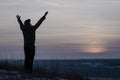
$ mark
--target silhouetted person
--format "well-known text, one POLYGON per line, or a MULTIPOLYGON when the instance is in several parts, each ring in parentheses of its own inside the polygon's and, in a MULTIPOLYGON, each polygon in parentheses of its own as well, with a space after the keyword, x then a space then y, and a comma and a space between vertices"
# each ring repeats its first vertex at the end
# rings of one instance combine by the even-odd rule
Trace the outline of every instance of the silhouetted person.
POLYGON ((24 25, 20 18, 22 17, 18 15, 16 16, 17 18, 17 20, 20 25, 20 29, 21 29, 23 33, 24 43, 24 49, 25 59, 24 63, 25 69, 27 72, 32 72, 33 64, 34 57, 35 53, 35 32, 36 30, 41 24, 45 19, 47 14, 49 13, 47 12, 46 12, 43 17, 41 17, 37 23, 33 26, 33 24, 32 26, 30 22, 32 21, 29 19, 25 20, 24 23, 24 25))

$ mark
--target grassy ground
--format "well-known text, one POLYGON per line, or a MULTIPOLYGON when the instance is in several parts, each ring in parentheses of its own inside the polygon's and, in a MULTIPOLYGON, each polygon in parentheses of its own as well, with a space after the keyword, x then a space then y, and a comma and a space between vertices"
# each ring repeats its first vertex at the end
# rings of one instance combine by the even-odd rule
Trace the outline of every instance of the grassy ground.
POLYGON ((35 66, 32 74, 29 74, 24 72, 24 68, 22 64, 10 63, 10 62, 6 60, 7 61, 0 61, 0 80, 4 80, 4 79, 6 80, 23 80, 27 79, 30 80, 28 79, 32 80, 31 79, 35 80, 39 79, 37 80, 63 80, 61 79, 70 80, 90 80, 86 77, 84 77, 80 75, 77 71, 69 70, 63 73, 59 73, 58 70, 57 70, 53 67, 49 69, 49 70, 43 67, 37 66, 35 66), (3 79, 1 78, 5 78, 3 79))

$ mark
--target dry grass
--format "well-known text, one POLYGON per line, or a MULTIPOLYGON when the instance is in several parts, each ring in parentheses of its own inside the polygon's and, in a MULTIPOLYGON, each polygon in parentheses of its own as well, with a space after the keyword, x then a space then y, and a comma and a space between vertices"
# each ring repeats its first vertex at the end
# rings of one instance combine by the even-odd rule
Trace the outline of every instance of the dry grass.
MULTIPOLYGON (((49 69, 47 69, 43 67, 38 66, 34 67, 33 73, 31 74, 26 74, 24 71, 24 69, 23 64, 15 64, 18 62, 12 63, 8 62, 10 61, 4 60, 6 61, 0 61, 0 69, 9 70, 16 71, 21 74, 21 80, 25 79, 26 78, 40 77, 44 77, 48 78, 52 80, 54 78, 58 77, 63 78, 69 80, 90 80, 86 77, 84 77, 80 75, 77 71, 71 69, 66 71, 62 73, 59 72, 57 68, 59 65, 56 64, 55 66, 51 66, 51 68, 49 69)), ((10 75, 15 77, 16 80, 20 80, 16 78, 19 76, 18 75, 14 75, 18 73, 13 73, 9 72, 5 75, 10 75)), ((8 79, 10 80, 10 78, 8 79)))

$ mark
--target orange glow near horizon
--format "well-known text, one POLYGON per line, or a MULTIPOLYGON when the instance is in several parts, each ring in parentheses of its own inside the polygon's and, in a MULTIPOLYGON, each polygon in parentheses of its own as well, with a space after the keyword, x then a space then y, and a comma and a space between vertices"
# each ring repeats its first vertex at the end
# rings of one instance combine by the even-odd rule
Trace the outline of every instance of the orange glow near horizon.
POLYGON ((96 37, 92 38, 93 40, 94 41, 90 43, 92 44, 85 45, 87 46, 82 48, 82 52, 93 53, 97 54, 100 53, 107 51, 107 48, 103 45, 104 39, 103 39, 100 37, 96 37))
POLYGON ((102 53, 107 51, 108 50, 104 47, 98 46, 88 46, 90 47, 86 47, 79 49, 75 50, 78 52, 82 52, 86 53, 97 54, 102 53))
POLYGON ((100 53, 105 51, 105 49, 104 48, 96 47, 92 47, 86 50, 86 51, 90 53, 100 53))

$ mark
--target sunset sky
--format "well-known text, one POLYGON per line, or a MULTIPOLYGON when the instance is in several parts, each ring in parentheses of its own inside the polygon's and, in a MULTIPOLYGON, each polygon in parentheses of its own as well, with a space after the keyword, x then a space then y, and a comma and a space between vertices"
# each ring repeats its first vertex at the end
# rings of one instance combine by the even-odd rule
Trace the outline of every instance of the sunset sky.
POLYGON ((21 15, 21 18, 23 22, 27 19, 29 18, 33 21, 31 23, 34 25, 44 14, 47 10, 49 13, 45 20, 40 27, 36 32, 36 52, 35 59, 101 59, 118 58, 120 59, 120 9, 120 1, 118 0, 0 0, 0 59, 22 59, 24 58, 23 45, 23 37, 16 19, 17 14, 21 15))

